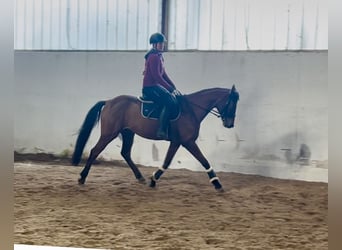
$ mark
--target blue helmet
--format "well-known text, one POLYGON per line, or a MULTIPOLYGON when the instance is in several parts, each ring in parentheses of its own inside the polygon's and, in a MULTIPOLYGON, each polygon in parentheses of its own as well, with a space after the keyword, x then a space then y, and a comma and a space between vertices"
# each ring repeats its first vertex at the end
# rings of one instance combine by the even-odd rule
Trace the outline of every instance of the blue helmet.
POLYGON ((150 41, 149 39, 150 44, 162 43, 167 41, 165 37, 162 33, 155 33, 150 36, 150 41))

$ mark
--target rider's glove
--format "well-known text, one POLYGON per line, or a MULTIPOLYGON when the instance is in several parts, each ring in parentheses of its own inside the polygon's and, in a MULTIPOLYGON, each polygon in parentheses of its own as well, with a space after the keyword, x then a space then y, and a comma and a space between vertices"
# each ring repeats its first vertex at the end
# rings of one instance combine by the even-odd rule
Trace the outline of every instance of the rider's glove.
POLYGON ((175 89, 176 90, 173 90, 172 94, 176 96, 181 96, 182 95, 179 90, 175 89))

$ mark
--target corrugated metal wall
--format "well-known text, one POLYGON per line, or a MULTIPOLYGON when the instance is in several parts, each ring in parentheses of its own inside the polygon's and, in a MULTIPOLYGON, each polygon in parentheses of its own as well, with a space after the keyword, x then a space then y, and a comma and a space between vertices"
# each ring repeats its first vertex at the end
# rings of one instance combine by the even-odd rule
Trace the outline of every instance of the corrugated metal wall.
POLYGON ((161 4, 159 0, 16 0, 15 17, 15 43, 14 45, 15 49, 19 49, 36 50, 34 49, 61 50, 143 50, 148 48, 148 38, 150 34, 160 29, 161 13, 161 4))
MULTIPOLYGON (((186 50, 190 49, 209 50, 285 50, 328 49, 328 12, 327 1, 323 0, 167 0, 169 13, 167 15, 169 50, 186 50)), ((162 16, 162 0, 15 0, 15 24, 14 49, 41 50, 143 50, 149 49, 148 38, 150 34, 161 30, 162 16)))
POLYGON ((181 50, 186 49, 215 50, 281 50, 328 49, 328 10, 327 1, 321 0, 200 0, 171 0, 169 31, 169 49, 181 50))

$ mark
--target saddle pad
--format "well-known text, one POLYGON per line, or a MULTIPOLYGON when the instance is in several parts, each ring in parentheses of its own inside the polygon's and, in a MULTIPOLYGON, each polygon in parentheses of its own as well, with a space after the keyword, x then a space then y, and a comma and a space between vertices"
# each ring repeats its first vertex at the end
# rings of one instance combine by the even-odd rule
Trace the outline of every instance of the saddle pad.
MULTIPOLYGON (((159 119, 162 108, 161 106, 152 101, 143 99, 140 97, 138 97, 138 99, 141 103, 141 115, 145 118, 158 120, 159 119)), ((177 120, 179 117, 180 113, 179 111, 171 114, 171 121, 177 120)))

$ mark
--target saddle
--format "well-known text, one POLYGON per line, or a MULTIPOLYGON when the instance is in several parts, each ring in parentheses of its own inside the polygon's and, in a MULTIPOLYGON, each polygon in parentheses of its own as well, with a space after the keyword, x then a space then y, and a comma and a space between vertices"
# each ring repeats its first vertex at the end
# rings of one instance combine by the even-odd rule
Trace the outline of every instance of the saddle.
MULTIPOLYGON (((138 99, 141 103, 141 114, 144 118, 158 120, 160 116, 163 106, 159 105, 153 101, 151 100, 149 100, 142 96, 139 96, 138 99)), ((174 121, 178 119, 180 115, 180 109, 178 105, 178 109, 170 114, 170 121, 174 121)))

